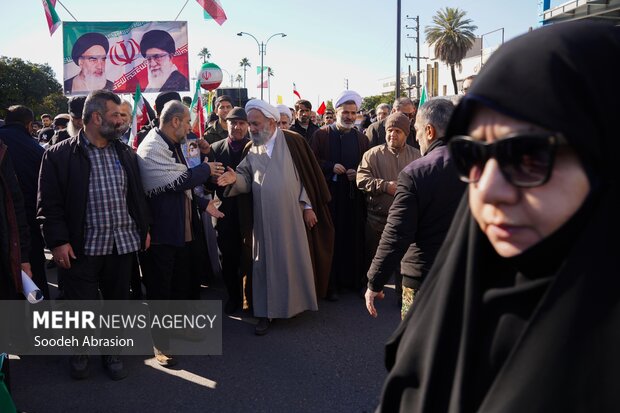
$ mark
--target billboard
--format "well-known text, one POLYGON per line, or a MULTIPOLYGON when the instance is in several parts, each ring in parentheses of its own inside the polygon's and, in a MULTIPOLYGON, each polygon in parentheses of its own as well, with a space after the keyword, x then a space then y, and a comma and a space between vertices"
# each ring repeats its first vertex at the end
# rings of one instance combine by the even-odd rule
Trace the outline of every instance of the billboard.
POLYGON ((188 59, 187 22, 169 21, 171 22, 63 22, 63 43, 64 91, 66 95, 84 95, 93 90, 106 89, 119 93, 134 93, 139 82, 142 91, 147 92, 174 91, 189 91, 188 72, 189 68, 188 59))

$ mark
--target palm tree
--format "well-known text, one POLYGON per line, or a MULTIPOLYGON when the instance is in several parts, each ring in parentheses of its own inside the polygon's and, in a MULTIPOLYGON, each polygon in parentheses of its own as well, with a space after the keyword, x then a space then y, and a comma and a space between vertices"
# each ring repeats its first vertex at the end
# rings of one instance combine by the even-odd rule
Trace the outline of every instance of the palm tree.
POLYGON ((242 75, 238 74, 235 80, 238 84, 238 88, 240 88, 240 85, 243 80, 245 80, 240 76, 242 75))
POLYGON ((242 67, 244 72, 243 80, 244 86, 245 89, 246 87, 246 71, 248 67, 251 67, 251 62, 250 64, 249 59, 244 57, 240 62, 240 67, 242 67))
POLYGON ((206 59, 210 58, 211 56, 211 54, 207 47, 205 47, 201 49, 201 51, 197 55, 203 59, 203 63, 206 63, 206 59))
POLYGON ((466 12, 457 8, 446 7, 445 9, 439 10, 432 20, 434 24, 426 27, 425 30, 426 39, 429 44, 435 44, 435 55, 443 62, 450 66, 454 90, 454 94, 458 94, 455 70, 455 66, 461 67, 461 62, 465 56, 468 50, 472 48, 475 38, 473 31, 477 30, 477 26, 473 25, 471 19, 465 18, 466 12))

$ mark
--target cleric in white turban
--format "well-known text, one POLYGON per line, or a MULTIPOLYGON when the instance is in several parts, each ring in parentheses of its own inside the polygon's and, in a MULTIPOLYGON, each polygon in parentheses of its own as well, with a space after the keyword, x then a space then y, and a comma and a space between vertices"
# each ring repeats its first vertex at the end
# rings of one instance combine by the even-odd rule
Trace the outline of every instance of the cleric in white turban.
POLYGON ((334 107, 337 108, 341 106, 347 102, 354 102, 358 110, 361 106, 362 101, 362 97, 356 92, 352 90, 344 90, 334 101, 334 107))
POLYGON ((258 99, 253 99, 248 101, 245 107, 246 114, 253 109, 257 109, 261 111, 265 117, 270 118, 278 122, 280 119, 280 113, 277 108, 266 102, 262 100, 258 99))
POLYGON ((282 104, 278 104, 277 108, 280 114, 280 120, 278 124, 281 129, 289 129, 293 121, 293 119, 291 119, 291 109, 287 106, 282 104))

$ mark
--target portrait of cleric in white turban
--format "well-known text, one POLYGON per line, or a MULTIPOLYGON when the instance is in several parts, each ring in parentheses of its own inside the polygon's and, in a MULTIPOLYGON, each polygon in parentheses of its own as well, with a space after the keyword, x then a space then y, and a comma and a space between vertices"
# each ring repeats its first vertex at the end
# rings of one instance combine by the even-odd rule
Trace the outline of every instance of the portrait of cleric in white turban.
POLYGON ((144 92, 175 91, 189 90, 189 80, 181 73, 173 62, 173 56, 176 50, 175 43, 171 35, 165 31, 161 30, 152 30, 144 34, 140 43, 140 49, 143 56, 147 60, 148 78, 148 83, 144 92))
POLYGON ((86 94, 94 90, 104 89, 113 90, 113 82, 107 80, 105 73, 107 55, 109 48, 109 44, 108 40, 103 34, 97 33, 87 33, 79 37, 73 46, 71 56, 75 64, 80 67, 80 72, 75 76, 65 81, 64 84, 65 93, 70 94, 86 94))

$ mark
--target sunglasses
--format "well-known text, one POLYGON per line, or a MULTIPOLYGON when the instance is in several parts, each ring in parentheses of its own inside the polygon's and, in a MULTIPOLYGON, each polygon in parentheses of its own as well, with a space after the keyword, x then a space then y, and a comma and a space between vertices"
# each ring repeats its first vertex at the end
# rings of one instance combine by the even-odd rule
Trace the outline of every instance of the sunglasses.
POLYGON ((561 140, 559 136, 546 134, 519 134, 509 136, 492 143, 486 143, 475 140, 468 136, 455 136, 450 140, 448 145, 452 158, 461 180, 468 183, 475 183, 479 181, 487 161, 492 157, 498 162, 500 170, 505 179, 516 187, 527 188, 539 186, 545 184, 550 178, 557 148, 561 140))

